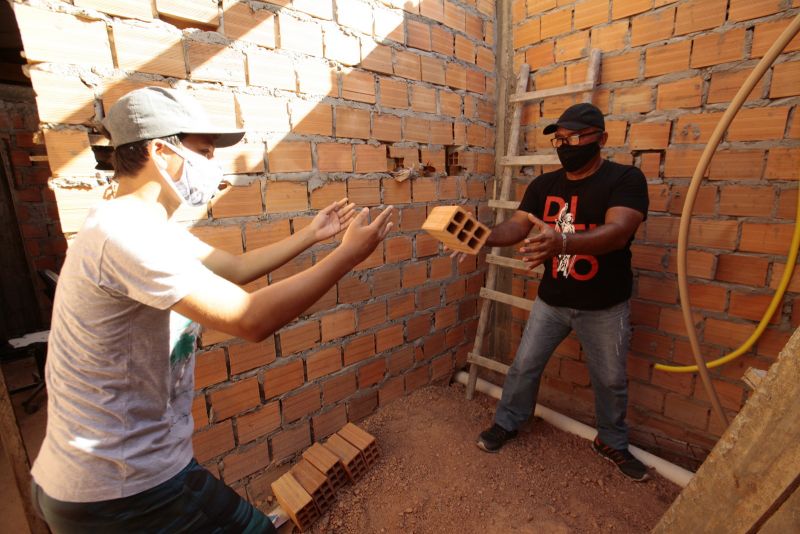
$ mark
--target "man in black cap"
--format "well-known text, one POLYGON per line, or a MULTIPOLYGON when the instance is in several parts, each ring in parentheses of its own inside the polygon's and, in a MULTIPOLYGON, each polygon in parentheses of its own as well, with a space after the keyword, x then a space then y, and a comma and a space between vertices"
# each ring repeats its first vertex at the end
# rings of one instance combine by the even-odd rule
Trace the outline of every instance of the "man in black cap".
POLYGON ((544 263, 544 274, 516 355, 507 375, 493 426, 480 434, 477 445, 487 452, 496 452, 510 439, 516 437, 518 429, 531 415, 536 402, 541 375, 554 350, 573 329, 580 341, 594 391, 598 433, 592 448, 634 481, 647 479, 647 469, 628 451, 628 429, 625 421, 627 402, 626 362, 630 338, 629 305, 632 289, 630 244, 639 225, 647 216, 648 196, 645 178, 639 169, 603 159, 600 151, 607 141, 603 115, 593 104, 583 103, 568 107, 557 121, 544 129, 545 134, 555 134, 552 140, 563 168, 543 174, 530 183, 515 215, 492 229, 486 246, 508 246, 525 240, 520 251, 530 269, 544 263), (535 226, 537 232, 531 237, 526 237, 535 226))
MULTIPOLYGON (((369 256, 391 228, 389 207, 367 225, 367 208, 356 215, 345 198, 320 211, 307 226, 279 242, 237 256, 209 246, 169 219, 182 204, 204 210, 223 178, 222 169, 212 161, 216 148, 237 144, 244 132, 223 129, 211 123, 198 103, 184 92, 154 86, 128 93, 112 106, 103 122, 114 145, 115 177, 119 184, 115 198, 93 209, 69 248, 56 291, 47 359, 48 416, 46 436, 32 470, 34 503, 54 532, 276 532, 269 519, 192 458, 194 355, 200 324, 251 341, 261 341, 315 303, 348 271, 369 256), (240 287, 275 269, 319 241, 328 239, 346 228, 340 245, 309 269, 250 293, 240 287)), ((267 455, 267 443, 252 444, 267 455)))

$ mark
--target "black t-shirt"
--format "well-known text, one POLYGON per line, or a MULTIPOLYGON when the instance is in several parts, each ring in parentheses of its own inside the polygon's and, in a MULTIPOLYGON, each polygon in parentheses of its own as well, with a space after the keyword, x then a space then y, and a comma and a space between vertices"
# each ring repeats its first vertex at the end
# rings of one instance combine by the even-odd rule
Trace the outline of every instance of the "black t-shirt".
MULTIPOLYGON (((649 203, 646 179, 638 168, 605 160, 596 173, 579 181, 568 180, 563 169, 539 175, 527 188, 519 209, 533 214, 560 232, 572 233, 589 230, 604 223, 607 209, 617 206, 628 207, 643 213, 646 219, 649 203)), ((545 262, 545 271, 537 295, 550 305, 589 310, 604 309, 629 299, 632 291, 631 238, 622 249, 598 256, 584 255, 559 255, 545 262)))

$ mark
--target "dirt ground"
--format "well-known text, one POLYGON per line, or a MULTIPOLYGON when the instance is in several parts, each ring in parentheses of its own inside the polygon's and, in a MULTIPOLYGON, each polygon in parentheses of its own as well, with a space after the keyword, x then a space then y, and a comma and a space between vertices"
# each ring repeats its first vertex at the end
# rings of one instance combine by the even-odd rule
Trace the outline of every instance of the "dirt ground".
POLYGON ((475 444, 476 436, 492 423, 495 400, 477 393, 474 401, 466 401, 464 387, 458 384, 450 386, 431 386, 393 402, 358 424, 376 437, 382 457, 361 480, 339 491, 336 502, 329 512, 316 522, 310 533, 460 533, 585 533, 606 532, 629 533, 648 532, 680 492, 680 488, 652 472, 650 481, 640 483, 629 481, 610 464, 592 451, 588 441, 557 429, 538 419, 521 431, 518 438, 508 443, 499 454, 484 453, 475 444))

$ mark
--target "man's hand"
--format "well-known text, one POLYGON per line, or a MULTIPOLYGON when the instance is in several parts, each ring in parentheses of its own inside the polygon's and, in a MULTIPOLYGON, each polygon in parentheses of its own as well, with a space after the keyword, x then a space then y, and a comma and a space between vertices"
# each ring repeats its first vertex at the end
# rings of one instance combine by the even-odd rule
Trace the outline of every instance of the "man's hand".
POLYGON ((380 213, 371 223, 367 223, 369 212, 369 208, 363 208, 353 219, 343 237, 341 247, 355 260, 355 264, 360 263, 369 256, 389 232, 394 224, 389 219, 394 208, 390 205, 380 213))
POLYGON ((562 244, 562 238, 558 232, 532 214, 527 214, 528 218, 538 230, 539 233, 534 236, 524 240, 525 245, 520 248, 520 252, 526 256, 522 258, 530 270, 538 266, 548 259, 555 256, 561 252, 562 244))
POLYGON ((348 198, 344 198, 331 204, 320 211, 317 214, 309 225, 314 237, 317 242, 327 239, 347 228, 355 215, 355 203, 348 203, 348 198))

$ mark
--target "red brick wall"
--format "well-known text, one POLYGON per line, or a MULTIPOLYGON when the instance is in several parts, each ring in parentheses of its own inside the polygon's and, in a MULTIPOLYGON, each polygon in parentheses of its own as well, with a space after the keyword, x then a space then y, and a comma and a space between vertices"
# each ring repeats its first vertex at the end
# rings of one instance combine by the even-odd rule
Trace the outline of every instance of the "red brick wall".
MULTIPOLYGON (((460 202, 473 211, 485 205, 487 183, 494 170, 494 1, 482 0, 307 0, 259 2, 155 0, 151 2, 76 0, 72 2, 16 3, 15 10, 29 64, 63 232, 69 237, 79 228, 88 207, 102 198, 109 173, 95 170, 91 121, 128 90, 149 84, 177 86, 192 92, 220 124, 246 128, 245 142, 218 153, 234 186, 207 209, 182 209, 178 215, 203 240, 237 254, 267 244, 305 226, 317 210, 346 195, 362 206, 395 205, 395 229, 378 249, 305 314, 261 344, 249 344, 217 332, 206 332, 197 366, 196 428, 196 456, 236 489, 258 502, 267 495, 278 464, 350 420, 360 420, 383 404, 450 373, 464 362, 476 325, 477 293, 484 276, 475 259, 456 265, 420 227, 432 205, 460 202), (435 167, 435 174, 397 182, 389 173, 401 159, 405 167, 420 162, 435 167), (461 173, 446 176, 445 147, 458 147, 461 173), (92 185, 88 190, 64 187, 75 182, 92 185)), ((337 243, 321 244, 247 289, 253 289, 289 276, 323 258, 337 243)))
MULTIPOLYGON (((10 166, 10 187, 20 233, 22 237, 28 262, 32 269, 49 269, 57 271, 63 261, 66 243, 60 228, 54 196, 47 186, 47 181, 50 175, 46 162, 36 161, 36 157, 45 155, 44 148, 34 143, 34 135, 38 128, 37 110, 33 93, 29 87, 2 85, 0 89, 0 141, 7 146, 10 166)), ((40 306, 45 310, 49 309, 49 300, 39 293, 40 306)), ((30 324, 29 329, 40 328, 41 324, 30 324)), ((39 287, 38 278, 34 278, 34 284, 39 287)))
MULTIPOLYGON (((690 465, 700 462, 721 433, 698 377, 693 374, 672 374, 653 369, 654 362, 681 364, 693 363, 680 310, 676 274, 677 230, 687 185, 710 133, 747 75, 798 11, 799 3, 774 0, 588 0, 573 2, 550 0, 516 0, 513 5, 515 64, 529 63, 533 69, 531 88, 540 89, 584 81, 590 47, 603 51, 601 81, 593 100, 606 114, 609 141, 606 153, 610 159, 639 166, 648 178, 651 205, 647 222, 641 226, 632 250, 636 277, 633 302, 634 333, 629 361, 630 393, 629 419, 634 442, 690 465)), ((784 270, 794 223, 800 163, 800 125, 797 105, 800 100, 800 37, 794 39, 750 96, 726 134, 700 190, 692 221, 689 256, 690 294, 703 351, 707 358, 716 358, 736 348, 755 330, 784 270)), ((797 271, 788 292, 763 336, 745 356, 711 373, 724 407, 733 418, 748 396, 740 377, 748 367, 767 369, 800 321, 797 271)), ((593 417, 593 400, 578 341, 568 338, 546 368, 541 400, 590 423, 593 417)), ((528 106, 525 115, 525 140, 529 150, 549 150, 548 137, 540 130, 576 99, 572 97, 556 97, 528 106)), ((537 283, 521 278, 514 282, 518 295, 534 296, 537 283)), ((513 332, 518 337, 526 314, 517 312, 513 332)), ((516 194, 521 194, 528 179, 519 178, 516 194)))

